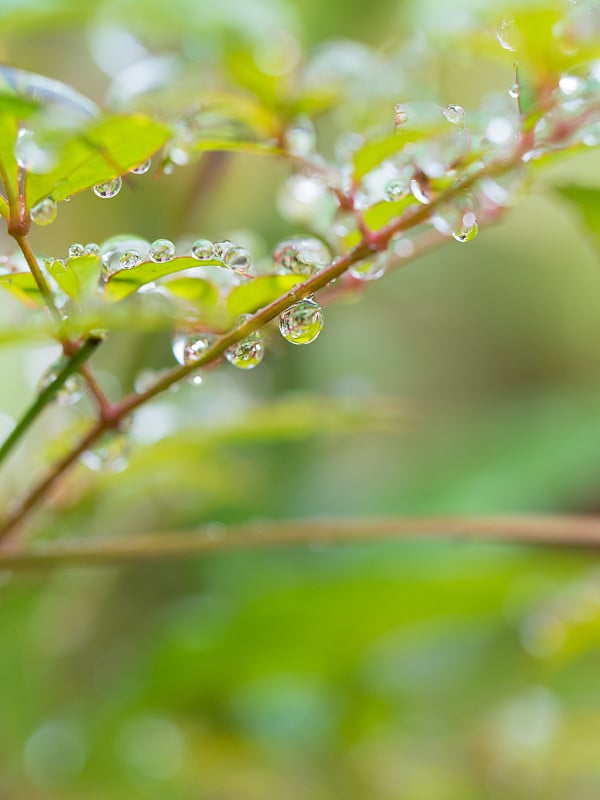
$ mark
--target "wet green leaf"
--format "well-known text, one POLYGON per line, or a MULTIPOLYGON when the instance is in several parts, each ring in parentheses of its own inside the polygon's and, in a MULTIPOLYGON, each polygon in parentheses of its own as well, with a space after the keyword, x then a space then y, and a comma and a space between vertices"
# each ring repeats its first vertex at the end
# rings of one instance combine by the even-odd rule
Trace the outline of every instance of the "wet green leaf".
POLYGON ((106 284, 104 292, 108 300, 118 300, 131 294, 144 285, 164 276, 201 266, 222 266, 221 262, 215 260, 200 262, 192 257, 179 257, 160 263, 150 261, 142 263, 134 268, 121 270, 111 275, 106 284))
POLYGON ((29 306, 43 305, 44 301, 32 274, 28 272, 23 272, 0 276, 0 287, 10 293, 22 302, 29 306))
POLYGON ((170 135, 170 129, 141 114, 108 117, 93 123, 85 130, 61 141, 59 162, 51 172, 40 175, 29 174, 27 178, 27 197, 30 207, 49 195, 58 201, 124 174, 137 165, 150 157, 165 144, 170 135))
POLYGON ((72 298, 77 298, 81 293, 81 284, 77 275, 73 268, 68 262, 66 263, 59 259, 55 259, 47 262, 47 271, 54 279, 62 291, 72 298))

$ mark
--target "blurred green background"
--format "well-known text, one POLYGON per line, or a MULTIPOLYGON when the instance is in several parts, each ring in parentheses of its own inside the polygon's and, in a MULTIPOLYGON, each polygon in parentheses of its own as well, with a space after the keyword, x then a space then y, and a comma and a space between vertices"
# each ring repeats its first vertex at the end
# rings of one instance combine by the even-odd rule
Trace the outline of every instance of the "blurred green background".
MULTIPOLYGON (((45 573, 0 573, 0 799, 5 800, 83 800, 133 798, 181 800, 525 799, 594 800, 600 796, 600 575, 596 553, 429 542, 305 548, 230 555, 126 568, 66 569, 45 573)), ((327 307, 325 331, 313 346, 295 349, 273 337, 265 363, 250 375, 216 370, 201 388, 187 386, 143 410, 134 424, 130 467, 125 473, 92 475, 79 467, 35 525, 39 535, 114 535, 189 527, 206 522, 330 515, 562 512, 594 513, 600 506, 600 275, 598 259, 573 213, 552 189, 562 182, 589 184, 600 174, 600 155, 593 151, 558 162, 503 221, 466 246, 449 244, 371 286, 362 301, 327 307)), ((481 62, 458 44, 462 29, 503 15, 501 7, 488 2, 309 0, 209 3, 190 0, 126 0, 89 4, 66 0, 6 0, 0 7, 1 61, 59 78, 102 104, 111 80, 94 61, 100 25, 127 31, 152 54, 186 53, 198 60, 198 80, 225 41, 247 37, 262 47, 273 31, 288 30, 308 52, 327 39, 354 38, 379 53, 399 53, 397 102, 424 99, 473 107, 489 92, 505 92, 513 80, 510 63, 481 62)), ((72 241, 99 241, 121 232, 174 239, 186 233, 217 238, 245 230, 256 253, 265 254, 284 234, 302 232, 278 214, 276 197, 289 171, 284 165, 242 155, 231 158, 208 196, 193 201, 198 167, 176 170, 173 176, 139 181, 108 203, 89 194, 61 207, 56 224, 31 234, 41 253, 63 254, 72 241)), ((168 336, 116 335, 93 360, 101 380, 113 397, 130 388, 140 370, 172 364, 168 336)), ((30 399, 37 379, 56 352, 30 344, 0 349, 0 424, 3 434, 30 399)), ((48 441, 79 425, 83 411, 49 409, 3 476, 4 505, 53 454, 48 441)), ((6 317, 17 314, 10 299, 0 299, 6 317)))

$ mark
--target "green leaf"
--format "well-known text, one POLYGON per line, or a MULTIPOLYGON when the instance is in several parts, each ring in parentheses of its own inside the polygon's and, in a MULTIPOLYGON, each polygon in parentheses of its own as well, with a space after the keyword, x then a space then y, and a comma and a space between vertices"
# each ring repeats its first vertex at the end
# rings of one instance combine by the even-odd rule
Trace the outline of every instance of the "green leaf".
POLYGON ((599 252, 600 252, 600 189, 571 185, 559 187, 555 190, 572 205, 580 216, 586 229, 599 252))
POLYGON ((187 301, 193 305, 201 308, 205 306, 215 306, 219 298, 219 293, 217 288, 214 284, 207 280, 199 278, 180 278, 171 280, 164 284, 163 288, 176 297, 187 301))
POLYGON ((166 262, 158 263, 150 261, 142 263, 134 268, 121 270, 111 275, 106 284, 104 292, 107 299, 114 301, 119 300, 135 292, 138 288, 159 278, 185 270, 202 266, 222 266, 221 262, 214 260, 200 262, 192 257, 179 257, 166 262))
POLYGON ((71 137, 62 143, 61 152, 57 165, 51 172, 41 175, 29 174, 27 178, 27 197, 29 205, 34 205, 46 197, 51 196, 58 201, 124 174, 134 167, 150 157, 165 144, 170 135, 170 129, 141 114, 109 117, 93 123, 85 130, 71 137))
POLYGON ((43 305, 44 301, 32 274, 27 271, 22 273, 14 273, 0 276, 0 288, 4 289, 26 305, 31 306, 43 305))
POLYGON ((248 283, 235 287, 230 293, 227 299, 227 308, 232 315, 236 316, 246 313, 252 313, 266 306, 306 279, 306 276, 291 275, 287 276, 261 276, 248 283))
POLYGON ((276 146, 262 142, 215 138, 199 138, 194 143, 193 152, 209 152, 213 151, 236 152, 240 152, 263 155, 276 155, 280 156, 284 155, 284 151, 276 146))
MULTIPOLYGON (((7 113, 0 113, 0 172, 9 203, 12 196, 14 202, 18 196, 18 166, 15 157, 14 151, 18 133, 17 121, 15 117, 7 113)), ((2 202, 0 202, 0 214, 6 218, 9 216, 9 205, 2 197, 2 202)))
POLYGON ((81 292, 81 285, 78 277, 70 264, 66 263, 59 259, 55 259, 47 262, 46 267, 47 271, 54 279, 62 291, 72 298, 77 298, 81 292))
POLYGON ((79 293, 73 296, 77 298, 81 296, 90 296, 96 293, 101 268, 99 256, 93 255, 84 255, 67 259, 67 265, 74 271, 79 283, 79 293))
POLYGON ((434 128, 428 127, 400 130, 393 134, 368 141, 355 152, 353 157, 354 169, 354 179, 358 181, 379 164, 387 158, 395 154, 409 143, 418 141, 427 136, 432 136, 437 132, 449 128, 440 111, 440 124, 434 128))

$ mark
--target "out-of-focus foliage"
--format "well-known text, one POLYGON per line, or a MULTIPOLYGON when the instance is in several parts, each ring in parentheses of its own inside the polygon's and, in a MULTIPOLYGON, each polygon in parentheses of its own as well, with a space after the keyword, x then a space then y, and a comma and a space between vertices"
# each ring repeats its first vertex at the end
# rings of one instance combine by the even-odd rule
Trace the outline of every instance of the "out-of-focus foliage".
MULTIPOLYGON (((600 583, 593 556, 518 548, 417 543, 298 549, 258 555, 241 554, 136 568, 0 574, 0 799, 190 798, 324 800, 457 798, 591 800, 600 794, 597 671, 600 652, 600 583)), ((127 176, 117 197, 107 202, 86 191, 61 206, 55 223, 32 231, 32 241, 68 313, 65 332, 112 331, 92 363, 113 399, 169 367, 174 302, 180 323, 202 317, 218 330, 277 296, 299 278, 269 275, 271 246, 288 236, 311 231, 341 250, 355 242, 357 233, 281 159, 287 130, 311 137, 310 116, 328 162, 315 164, 329 180, 331 165, 362 187, 366 221, 375 231, 416 200, 385 200, 388 163, 408 143, 427 164, 432 152, 417 149, 437 130, 467 175, 471 167, 463 134, 442 118, 436 105, 462 104, 479 160, 498 155, 485 139, 493 119, 515 120, 513 52, 500 49, 494 32, 502 19, 529 44, 518 52, 522 107, 532 126, 539 124, 538 89, 563 76, 580 79, 579 64, 598 64, 597 29, 581 23, 592 3, 522 4, 517 9, 490 2, 244 2, 19 0, 0 4, 1 60, 64 81, 106 110, 68 131, 48 127, 57 159, 52 171, 30 176, 30 205, 51 194, 57 200, 125 172, 165 145, 148 175, 127 176), (187 256, 115 270, 97 287, 99 256, 66 254, 73 243, 104 242, 129 231, 147 244, 164 236, 189 246, 198 237, 244 243, 259 264, 259 277, 238 285, 224 281, 210 261, 202 279, 177 274, 187 256), (553 46, 558 18, 566 9, 573 27, 557 31, 566 40, 577 31, 580 61, 553 46), (396 103, 408 109, 407 133, 392 135, 396 103), (143 292, 158 279, 161 292, 143 292), (360 130, 365 141, 343 137, 360 130)), ((519 204, 467 246, 451 243, 373 285, 360 304, 352 293, 327 309, 325 332, 311 348, 290 348, 267 331, 269 354, 259 369, 241 376, 226 364, 140 410, 112 459, 118 469, 130 449, 128 470, 97 475, 80 464, 36 522, 36 534, 45 537, 124 535, 213 523, 214 536, 223 535, 218 522, 342 514, 597 512, 600 500, 599 348, 598 209, 597 118, 573 144, 573 154, 542 171, 530 198, 522 172, 500 188, 519 204)), ((39 308, 37 288, 6 238, 0 312, 0 433, 8 432, 59 348, 47 346, 48 321, 39 308)), ((2 511, 69 446, 91 417, 92 403, 87 397, 77 406, 49 408, 8 466, 0 492, 2 511)), ((35 120, 40 107, 9 88, 0 95, 0 156, 14 149, 15 119, 35 120)), ((589 86, 574 82, 574 109, 579 114, 589 86)), ((551 130, 539 134, 550 149, 551 130)))

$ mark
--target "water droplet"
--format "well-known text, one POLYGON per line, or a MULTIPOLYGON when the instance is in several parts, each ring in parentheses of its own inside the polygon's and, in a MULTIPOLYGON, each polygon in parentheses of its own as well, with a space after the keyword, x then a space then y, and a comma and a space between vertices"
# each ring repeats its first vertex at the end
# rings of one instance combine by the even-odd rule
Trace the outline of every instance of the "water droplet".
POLYGON ((107 182, 94 186, 93 191, 99 198, 108 199, 117 195, 121 189, 122 185, 122 181, 121 176, 107 182))
POLYGON ((281 315, 279 325, 281 334, 287 341, 296 345, 301 345, 313 342, 319 335, 323 327, 323 313, 321 308, 314 300, 304 299, 287 308, 281 315))
POLYGON ((408 186, 402 181, 398 179, 393 179, 386 184, 385 191, 386 199, 391 202, 401 199, 407 195, 409 191, 408 186))
POLYGON ((223 259, 224 265, 233 270, 246 273, 251 269, 252 264, 250 255, 245 248, 236 246, 227 251, 223 259))
POLYGON ((287 274, 312 275, 327 266, 331 263, 331 253, 324 243, 314 237, 298 236, 280 242, 273 251, 273 260, 280 274, 287 274))
POLYGON ((445 118, 451 123, 455 125, 459 125, 463 122, 465 114, 465 110, 462 106, 454 104, 449 104, 442 112, 445 118))
POLYGON ((371 281, 379 279, 385 274, 388 261, 387 253, 382 252, 366 259, 352 266, 349 270, 350 273, 355 279, 363 281, 371 281))
POLYGON ((340 238, 343 238, 357 231, 357 223, 353 212, 342 208, 338 208, 333 221, 333 231, 336 236, 340 238))
POLYGON ((96 243, 89 243, 85 245, 84 252, 85 255, 99 255, 99 245, 96 243))
POLYGON ((52 197, 49 197, 44 199, 31 208, 30 215, 31 219, 34 223, 42 226, 51 224, 56 219, 57 213, 57 204, 52 197))
POLYGON ((459 242, 468 242, 474 239, 478 232, 478 226, 475 215, 472 211, 468 211, 462 215, 461 224, 452 231, 452 235, 455 240, 459 242))
POLYGON ((200 261, 204 261, 211 260, 213 256, 213 244, 210 240, 204 239, 198 239, 193 244, 191 250, 193 256, 200 261))
POLYGON ((77 243, 73 243, 68 250, 68 257, 73 258, 81 256, 85 254, 85 248, 83 244, 77 243))
POLYGON ((16 161, 20 168, 34 174, 43 174, 52 170, 56 162, 55 154, 50 151, 46 148, 41 147, 35 140, 35 135, 33 131, 26 129, 20 129, 14 149, 16 161))
POLYGON ((425 204, 429 204, 432 198, 428 188, 416 178, 410 180, 409 188, 412 194, 419 203, 425 204))
POLYGON ((518 83, 514 83, 510 88, 508 91, 509 96, 513 98, 514 99, 518 99, 520 95, 520 87, 518 83))
MULTIPOLYGON (((83 378, 78 373, 73 373, 58 390, 54 396, 53 400, 60 405, 73 405, 80 401, 84 396, 87 390, 87 386, 83 378)), ((66 366, 68 362, 67 358, 61 357, 44 372, 39 381, 37 387, 38 394, 48 388, 56 379, 66 366)))
POLYGON ((179 145, 174 145, 169 149, 168 154, 168 158, 171 165, 184 166, 189 162, 190 156, 187 150, 183 146, 179 145))
POLYGON ((105 471, 117 473, 125 470, 127 466, 129 451, 129 446, 128 439, 122 431, 110 431, 105 434, 94 447, 82 453, 81 458, 82 463, 91 470, 96 472, 105 471))
POLYGON ((179 334, 174 337, 172 344, 172 351, 175 358, 180 365, 189 365, 194 363, 200 359, 205 351, 212 345, 216 338, 214 334, 203 333, 199 334, 194 333, 192 334, 179 334))
POLYGON ((231 248, 235 247, 235 243, 229 240, 220 240, 215 242, 214 242, 212 250, 212 257, 220 261, 224 261, 226 255, 231 248))
POLYGON ((516 47, 514 43, 515 29, 515 23, 514 19, 509 17, 502 19, 497 29, 497 39, 503 49, 512 52, 516 52, 516 47))
POLYGON ((564 95, 570 96, 576 94, 585 87, 585 80, 579 76, 566 74, 559 79, 559 88, 564 95))
POLYGON ((130 269, 136 266, 141 262, 141 258, 138 250, 128 249, 120 256, 119 261, 120 266, 124 269, 130 269))
POLYGON ((415 250, 415 246, 413 241, 400 233, 394 235, 390 241, 389 250, 394 255, 401 258, 408 258, 414 254, 415 250))
POLYGON ((490 143, 497 145, 506 145, 516 141, 517 137, 517 129, 515 125, 515 121, 502 117, 498 116, 492 118, 489 122, 486 128, 485 134, 490 143))
POLYGON ((408 121, 408 113, 406 107, 402 104, 396 104, 394 107, 394 128, 398 129, 408 121))
POLYGON ((150 245, 149 256, 151 260, 157 263, 163 263, 172 260, 176 254, 176 249, 174 244, 170 240, 164 239, 157 239, 150 245))
POLYGON ((308 117, 302 116, 293 121, 285 132, 284 139, 285 149, 293 155, 300 157, 305 157, 309 155, 314 151, 316 144, 316 133, 315 128, 312 122, 308 117))
POLYGON ((149 159, 129 171, 134 174, 140 175, 148 172, 151 166, 151 159, 149 159))
POLYGON ((256 331, 244 339, 228 348, 225 352, 225 356, 228 362, 234 366, 241 369, 251 369, 257 366, 263 360, 265 349, 262 333, 256 331))

